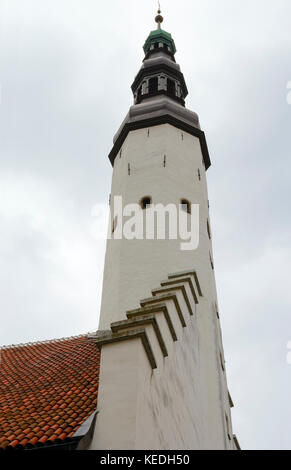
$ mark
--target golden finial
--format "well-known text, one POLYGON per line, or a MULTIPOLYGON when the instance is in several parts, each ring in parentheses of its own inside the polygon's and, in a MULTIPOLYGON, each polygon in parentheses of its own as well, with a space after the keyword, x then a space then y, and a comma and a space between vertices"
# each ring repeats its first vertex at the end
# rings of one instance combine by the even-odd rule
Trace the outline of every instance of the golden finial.
POLYGON ((160 3, 158 0, 158 12, 157 10, 158 15, 156 16, 155 20, 158 25, 157 28, 160 29, 161 29, 161 24, 163 21, 164 20, 162 15, 161 14, 161 10, 160 3))

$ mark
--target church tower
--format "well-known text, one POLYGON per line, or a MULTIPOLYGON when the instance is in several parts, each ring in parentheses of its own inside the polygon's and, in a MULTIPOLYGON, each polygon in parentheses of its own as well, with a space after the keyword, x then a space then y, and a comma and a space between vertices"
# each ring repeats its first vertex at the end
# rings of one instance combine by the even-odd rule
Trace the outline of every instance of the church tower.
POLYGON ((142 65, 132 84, 134 102, 114 138, 114 144, 109 156, 113 169, 110 203, 111 215, 105 262, 101 312, 96 341, 101 351, 101 363, 97 421, 91 449, 234 449, 240 447, 232 431, 230 407, 234 405, 228 392, 215 282, 206 173, 211 164, 204 133, 201 129, 197 114, 187 109, 185 103, 188 92, 183 74, 175 59, 176 47, 172 36, 161 27, 163 20, 160 9, 156 18, 157 28, 150 33, 143 47, 145 55, 142 65), (195 240, 188 246, 180 232, 175 238, 171 232, 169 213, 164 237, 157 236, 158 226, 149 237, 144 234, 148 215, 157 204, 165 208, 176 208, 177 217, 183 218, 187 226, 195 225, 195 240), (145 222, 141 232, 125 237, 123 231, 126 221, 131 214, 132 204, 137 207, 136 220, 145 222))

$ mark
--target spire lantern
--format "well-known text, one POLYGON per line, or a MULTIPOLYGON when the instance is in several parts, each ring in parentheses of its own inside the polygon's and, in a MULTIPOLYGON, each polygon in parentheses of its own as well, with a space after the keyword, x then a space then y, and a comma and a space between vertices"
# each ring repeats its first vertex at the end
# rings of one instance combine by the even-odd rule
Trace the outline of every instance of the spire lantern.
POLYGON ((164 48, 165 51, 169 53, 173 58, 176 52, 176 48, 175 43, 170 33, 169 33, 162 29, 158 27, 158 28, 150 33, 143 47, 145 53, 147 58, 148 53, 157 51, 156 49, 164 48))
POLYGON ((174 41, 172 38, 171 34, 165 31, 161 27, 162 22, 163 24, 164 19, 161 13, 160 2, 158 2, 158 7, 157 16, 155 17, 155 21, 157 24, 157 29, 151 32, 146 41, 143 48, 146 55, 146 60, 150 52, 155 52, 156 49, 164 48, 165 51, 172 56, 173 61, 174 60, 174 56, 176 52, 176 49, 174 41))
POLYGON ((179 66, 175 60, 176 46, 171 34, 160 28, 163 19, 160 8, 156 20, 158 27, 156 30, 151 31, 143 47, 145 55, 142 66, 132 85, 132 89, 134 96, 134 103, 139 104, 146 99, 156 97, 157 100, 161 95, 165 95, 172 100, 177 102, 184 107, 185 105, 185 99, 188 93, 186 84, 182 73, 179 66))

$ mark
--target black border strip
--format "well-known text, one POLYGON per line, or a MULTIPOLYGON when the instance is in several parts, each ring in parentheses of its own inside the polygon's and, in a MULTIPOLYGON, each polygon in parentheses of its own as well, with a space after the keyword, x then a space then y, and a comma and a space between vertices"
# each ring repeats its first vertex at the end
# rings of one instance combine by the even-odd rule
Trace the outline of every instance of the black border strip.
POLYGON ((201 130, 183 121, 172 116, 172 115, 167 114, 160 116, 136 121, 125 124, 114 145, 109 155, 109 159, 113 167, 114 161, 127 136, 130 131, 136 130, 144 128, 152 127, 163 124, 170 124, 194 136, 199 138, 200 142, 201 149, 206 170, 211 166, 211 162, 208 150, 207 141, 206 143, 205 133, 201 130))

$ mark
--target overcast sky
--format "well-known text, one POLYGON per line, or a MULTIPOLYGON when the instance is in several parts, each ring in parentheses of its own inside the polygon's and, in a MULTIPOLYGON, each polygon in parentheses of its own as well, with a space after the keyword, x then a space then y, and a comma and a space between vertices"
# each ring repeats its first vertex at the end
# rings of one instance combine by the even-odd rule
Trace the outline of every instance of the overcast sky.
MULTIPOLYGON (((111 148, 112 138, 132 102, 130 86, 143 60, 142 44, 154 26, 156 2, 151 0, 0 0, 0 82, 1 86, 0 127, 0 299, 1 322, 0 344, 20 343, 76 335, 97 329, 102 282, 105 243, 92 237, 92 207, 97 203, 107 203, 110 191, 111 167, 107 156, 111 148)), ((163 0, 162 5, 165 18, 164 29, 172 33, 177 47, 177 59, 185 76, 189 91, 187 106, 198 113, 207 138, 212 164, 208 174, 215 267, 230 391, 236 406, 233 411, 233 427, 243 448, 256 449, 291 449, 291 365, 286 364, 287 342, 291 340, 291 296, 290 273, 291 250, 290 195, 290 141, 291 107, 287 102, 287 84, 291 79, 290 0, 163 0)))

